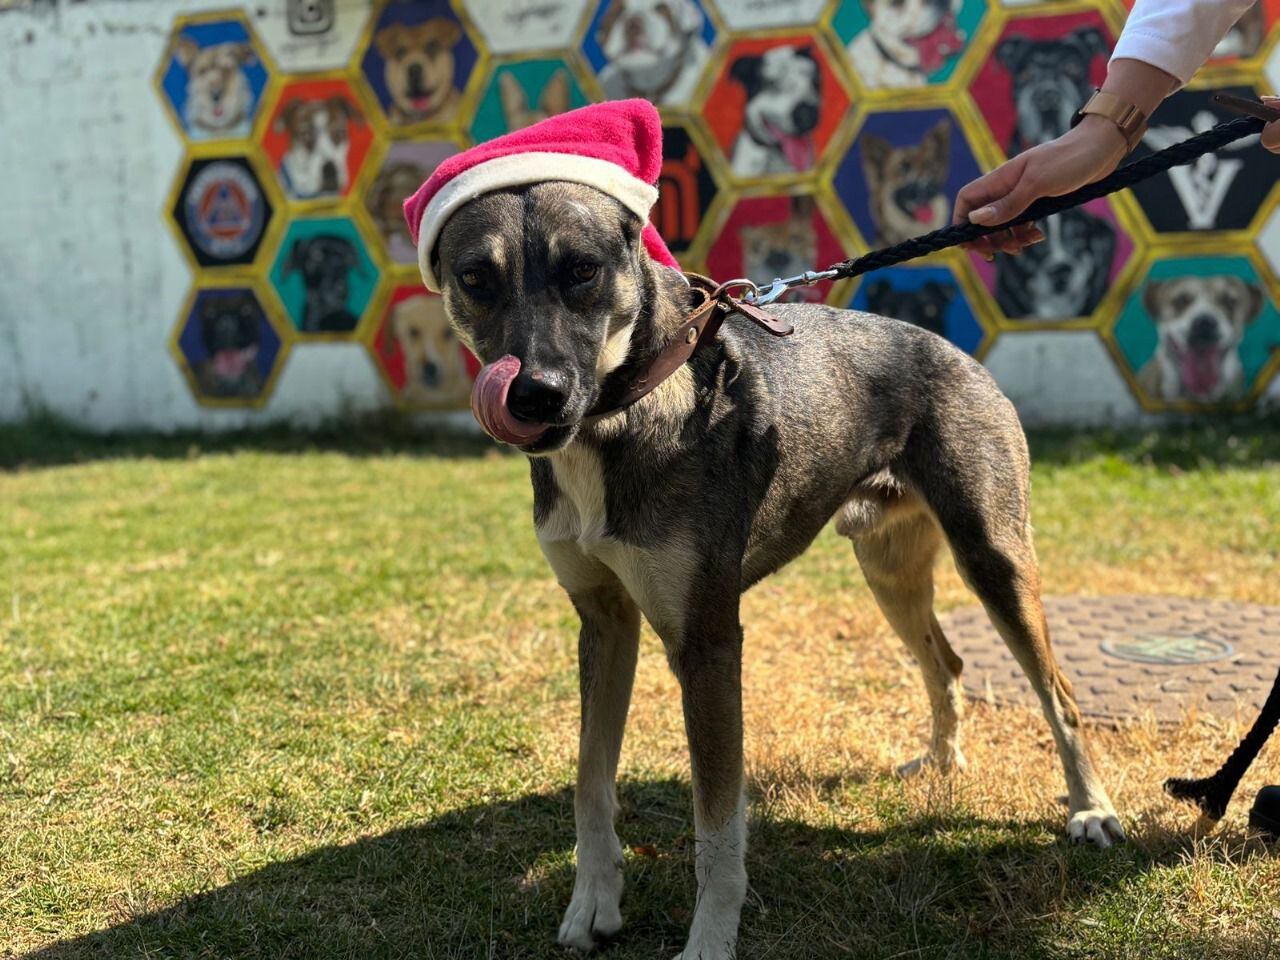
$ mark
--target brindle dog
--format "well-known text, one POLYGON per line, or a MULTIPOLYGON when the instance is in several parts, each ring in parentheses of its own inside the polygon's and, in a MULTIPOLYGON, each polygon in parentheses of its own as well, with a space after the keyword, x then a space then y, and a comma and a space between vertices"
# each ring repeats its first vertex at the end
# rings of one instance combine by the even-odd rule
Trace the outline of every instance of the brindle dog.
POLYGON ((558 937, 564 945, 590 949, 620 929, 623 856, 615 829, 615 778, 635 668, 641 614, 655 627, 681 685, 693 778, 698 894, 684 959, 732 957, 746 884, 739 598, 742 592, 801 553, 831 518, 850 540, 880 608, 921 666, 934 718, 928 753, 902 770, 963 767, 958 731, 961 664, 932 614, 934 559, 944 542, 1038 693, 1066 770, 1070 838, 1106 846, 1124 836, 1091 757, 1071 689, 1050 648, 1028 513, 1028 451, 1015 411, 982 367, 940 337, 898 321, 811 304, 772 308, 797 330, 779 340, 745 321, 729 319, 717 339, 647 397, 619 413, 587 416, 603 392, 636 375, 680 324, 690 296, 682 276, 650 260, 641 240, 642 223, 614 200, 586 186, 546 182, 477 197, 450 217, 431 256, 454 329, 486 365, 510 354, 521 362, 505 403, 517 422, 528 424, 535 525, 541 547, 581 618, 579 649, 582 716, 576 800, 578 877, 558 937))

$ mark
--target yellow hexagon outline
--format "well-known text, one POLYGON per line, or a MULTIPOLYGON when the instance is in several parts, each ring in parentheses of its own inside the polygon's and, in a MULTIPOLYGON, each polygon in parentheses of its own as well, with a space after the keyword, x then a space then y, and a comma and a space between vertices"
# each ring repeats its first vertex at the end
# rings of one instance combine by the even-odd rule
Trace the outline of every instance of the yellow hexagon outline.
POLYGON ((394 139, 408 139, 423 135, 429 136, 446 135, 457 130, 466 130, 461 119, 473 115, 478 95, 478 77, 486 73, 491 56, 472 22, 457 0, 449 0, 449 6, 476 52, 476 60, 460 95, 458 108, 451 119, 443 123, 428 121, 408 125, 392 124, 373 90, 363 69, 363 60, 372 42, 375 27, 391 0, 375 0, 347 68, 353 87, 358 87, 373 108, 369 118, 377 135, 394 139))
POLYGON ((282 325, 280 316, 275 310, 277 300, 265 297, 261 278, 249 273, 221 274, 216 277, 196 276, 184 298, 177 322, 172 329, 168 339, 169 352, 181 370, 193 399, 202 407, 218 409, 260 409, 266 405, 273 392, 294 345, 292 324, 282 325), (257 300, 265 318, 280 340, 280 349, 258 396, 251 398, 223 398, 206 396, 200 391, 198 381, 180 344, 181 335, 189 320, 198 295, 201 291, 248 288, 257 300))
POLYGON ((370 321, 370 306, 374 301, 386 275, 376 257, 372 254, 369 238, 361 221, 347 209, 351 198, 347 197, 342 208, 317 211, 289 218, 273 241, 272 254, 261 261, 261 279, 265 290, 269 291, 273 305, 290 328, 294 341, 299 344, 358 341, 362 330, 370 321), (372 292, 355 326, 351 331, 335 332, 305 333, 296 328, 293 320, 271 278, 271 272, 276 262, 283 252, 283 245, 293 224, 319 219, 345 219, 352 223, 368 257, 378 275, 372 292))
POLYGON ((850 88, 847 79, 837 65, 841 55, 835 53, 826 34, 816 30, 791 27, 738 32, 717 48, 709 58, 699 87, 689 105, 689 110, 704 117, 707 102, 735 44, 744 40, 787 38, 802 36, 812 40, 821 51, 847 100, 844 110, 845 119, 838 126, 819 155, 812 169, 792 174, 780 174, 750 177, 741 177, 733 173, 731 161, 713 135, 710 140, 729 175, 729 184, 744 191, 767 187, 777 193, 785 193, 789 188, 811 186, 819 178, 825 157, 830 152, 850 114, 858 103, 857 90, 850 88))
POLYGON ((167 193, 162 216, 191 271, 198 277, 205 275, 216 277, 232 272, 256 272, 269 245, 275 242, 275 237, 288 219, 282 199, 274 188, 273 177, 264 177, 264 168, 270 166, 255 145, 240 150, 245 141, 216 141, 208 143, 189 143, 167 193), (272 214, 264 229, 255 256, 249 264, 220 265, 203 265, 198 262, 189 242, 174 216, 174 209, 181 198, 183 184, 193 162, 204 159, 243 159, 248 162, 267 201, 272 206, 272 214))
POLYGON ((171 123, 186 147, 215 145, 228 146, 240 146, 252 141, 265 104, 273 97, 273 89, 279 78, 279 70, 265 44, 256 33, 243 10, 238 8, 225 8, 192 14, 175 16, 171 22, 160 62, 152 74, 152 87, 171 123), (172 56, 173 37, 185 26, 236 20, 244 26, 250 43, 267 73, 267 79, 255 108, 255 114, 250 121, 250 132, 246 137, 197 139, 191 138, 163 87, 163 80, 172 56))
MULTIPOLYGON (((1253 410, 1280 366, 1280 355, 1273 351, 1273 355, 1260 369, 1248 393, 1240 400, 1230 404, 1202 405, 1187 401, 1165 402, 1148 397, 1138 381, 1137 372, 1132 370, 1114 332, 1121 315, 1118 309, 1110 321, 1098 329, 1115 365, 1143 410, 1152 413, 1171 413, 1200 416, 1219 416, 1225 414, 1244 414, 1253 410)), ((1197 256, 1203 259, 1242 258, 1248 261, 1264 284, 1273 308, 1280 312, 1280 285, 1261 261, 1261 255, 1251 244, 1236 244, 1218 246, 1211 252, 1170 249, 1144 251, 1141 266, 1129 295, 1136 295, 1138 288, 1156 263, 1165 260, 1197 256)))

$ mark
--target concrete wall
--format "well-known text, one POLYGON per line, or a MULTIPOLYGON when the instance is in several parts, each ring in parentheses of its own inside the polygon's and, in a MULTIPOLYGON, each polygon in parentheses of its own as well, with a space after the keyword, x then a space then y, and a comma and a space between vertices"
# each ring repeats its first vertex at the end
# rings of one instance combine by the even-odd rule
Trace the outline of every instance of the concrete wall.
MULTIPOLYGON (((439 326, 438 306, 417 295, 415 273, 373 199, 398 164, 422 175, 441 157, 518 122, 500 90, 518 86, 530 106, 559 109, 627 90, 628 76, 611 61, 606 11, 583 0, 436 0, 369 9, 366 3, 208 3, 153 0, 0 4, 0 421, 48 411, 93 429, 227 428, 282 421, 300 424, 392 406, 413 410, 460 408, 471 368, 449 343, 425 380, 396 334, 396 312, 439 326), (245 129, 211 136, 187 119, 174 93, 183 35, 199 50, 226 39, 225 24, 248 35, 253 108, 245 129), (454 103, 432 116, 398 117, 373 37, 390 22, 454 21, 454 103), (280 174, 289 100, 327 99, 336 88, 356 109, 348 185, 313 196, 280 174), (269 208, 252 253, 203 257, 179 223, 202 195, 195 175, 218 162, 238 164, 259 180, 247 184, 269 208), (319 223, 360 250, 348 300, 353 328, 316 330, 282 266, 319 223), (254 333, 215 363, 200 328, 207 306, 247 310, 254 333)), ((857 52, 869 29, 859 1, 762 4, 750 0, 680 0, 693 24, 682 50, 684 79, 655 92, 670 130, 659 223, 687 267, 738 276, 761 228, 782 236, 796 216, 806 220, 802 238, 776 241, 803 265, 858 254, 889 239, 892 190, 876 181, 875 157, 894 150, 918 167, 917 180, 942 180, 935 209, 915 211, 922 228, 949 214, 951 196, 964 180, 1016 150, 1020 122, 1000 50, 1012 36, 1070 45, 1091 29, 1112 38, 1124 15, 1120 3, 1002 5, 955 0, 956 51, 908 90, 857 52), (814 164, 784 173, 759 173, 736 147, 746 95, 732 65, 784 47, 819 64, 822 117, 808 139, 814 164), (930 137, 941 137, 942 171, 928 171, 930 137)), ((1172 414, 1273 410, 1280 400, 1279 218, 1273 216, 1277 163, 1254 145, 1205 164, 1188 177, 1090 208, 1091 249, 1057 238, 1045 248, 1075 265, 1097 259, 1097 291, 1079 311, 1053 315, 1052 263, 990 268, 956 252, 910 269, 822 291, 829 301, 921 317, 986 363, 1030 423, 1128 424, 1172 414), (1216 372, 1192 361, 1166 363, 1163 384, 1153 377, 1161 347, 1147 290, 1186 277, 1211 300, 1213 278, 1258 295, 1216 372), (930 321, 921 310, 941 290, 941 313, 930 321)), ((1266 70, 1278 34, 1261 13, 1258 28, 1168 110, 1155 139, 1211 121, 1203 102, 1211 86, 1276 88, 1266 70)), ((1106 59, 1085 59, 1095 76, 1106 59)))

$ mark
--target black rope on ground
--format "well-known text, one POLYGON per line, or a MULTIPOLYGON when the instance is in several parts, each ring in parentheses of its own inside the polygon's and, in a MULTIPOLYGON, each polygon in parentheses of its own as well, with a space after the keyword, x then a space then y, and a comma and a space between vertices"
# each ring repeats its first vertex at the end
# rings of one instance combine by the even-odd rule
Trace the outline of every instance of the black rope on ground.
POLYGON ((1263 121, 1252 117, 1239 117, 1222 123, 1185 141, 1122 166, 1107 177, 1063 196, 1042 198, 1015 219, 996 227, 967 223, 951 225, 889 247, 833 265, 837 278, 853 277, 915 259, 997 233, 1017 225, 1034 222, 1122 190, 1176 167, 1186 165, 1233 142, 1261 133, 1265 125, 1263 121))
POLYGON ((1166 792, 1175 798, 1194 802, 1206 816, 1215 821, 1222 818, 1238 785, 1280 721, 1280 673, 1278 675, 1257 720, 1222 767, 1210 777, 1195 780, 1176 778, 1167 779, 1164 786, 1166 792))

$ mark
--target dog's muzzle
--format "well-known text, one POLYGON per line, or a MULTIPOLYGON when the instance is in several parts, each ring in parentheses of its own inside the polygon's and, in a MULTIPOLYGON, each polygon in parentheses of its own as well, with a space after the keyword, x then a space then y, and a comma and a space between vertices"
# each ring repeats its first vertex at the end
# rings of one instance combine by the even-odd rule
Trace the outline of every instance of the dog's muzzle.
POLYGON ((518 446, 528 444, 538 439, 550 429, 551 424, 532 422, 518 418, 511 410, 508 402, 512 385, 520 373, 521 360, 509 354, 482 368, 475 381, 471 398, 472 412, 480 426, 493 438, 503 443, 518 446))

